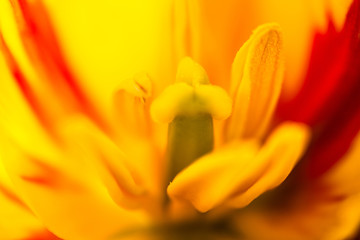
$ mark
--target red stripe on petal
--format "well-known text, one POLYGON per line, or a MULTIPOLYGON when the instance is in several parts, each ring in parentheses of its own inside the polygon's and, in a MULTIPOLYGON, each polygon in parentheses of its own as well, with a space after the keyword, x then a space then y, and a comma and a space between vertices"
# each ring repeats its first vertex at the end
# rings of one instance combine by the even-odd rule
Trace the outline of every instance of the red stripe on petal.
POLYGON ((31 212, 27 205, 13 192, 6 187, 2 185, 0 185, 0 193, 2 193, 7 199, 21 207, 31 212))
POLYGON ((307 77, 301 90, 297 96, 293 101, 282 106, 279 113, 285 119, 303 122, 311 125, 314 130, 314 138, 308 152, 307 156, 309 165, 308 168, 310 176, 315 177, 320 176, 333 166, 348 150, 354 138, 360 129, 360 54, 360 0, 355 0, 349 10, 344 27, 340 32, 336 32, 331 23, 327 33, 323 35, 317 35, 314 41, 313 52, 308 72, 307 77))
POLYGON ((40 102, 35 93, 31 87, 28 80, 25 75, 21 70, 19 66, 14 57, 10 51, 1 33, 0 36, 0 48, 4 55, 5 59, 10 71, 22 94, 35 115, 39 121, 50 133, 54 133, 50 118, 46 113, 42 107, 40 102))
POLYGON ((360 128, 360 117, 359 104, 357 104, 357 110, 353 111, 350 109, 343 111, 343 115, 335 120, 327 126, 327 132, 324 132, 314 143, 312 148, 311 148, 309 157, 311 161, 309 169, 309 173, 311 177, 317 177, 323 174, 338 162, 347 151, 351 145, 353 140, 357 134, 360 128))
POLYGON ((360 103, 359 99, 360 95, 360 12, 360 0, 355 0, 350 8, 344 28, 343 32, 349 39, 349 49, 350 55, 346 62, 347 66, 340 80, 345 86, 334 93, 338 97, 329 102, 329 107, 334 109, 334 113, 331 117, 329 121, 324 124, 322 132, 314 141, 313 150, 309 155, 310 159, 310 165, 309 170, 310 176, 315 177, 319 176, 335 165, 338 160, 347 152, 354 138, 360 129, 360 103))
POLYGON ((348 61, 350 54, 350 42, 347 35, 336 32, 334 25, 330 22, 328 30, 326 34, 316 34, 314 38, 313 49, 309 64, 309 66, 305 80, 298 94, 293 100, 282 105, 280 111, 280 115, 287 120, 297 121, 312 125, 316 125, 331 115, 333 108, 328 106, 328 102, 333 98, 337 98, 341 97, 335 94, 340 88, 347 88, 347 83, 342 81, 341 78, 346 70, 348 61))
POLYGON ((35 64, 34 64, 37 69, 42 71, 46 77, 43 80, 59 99, 60 102, 66 103, 65 108, 76 108, 89 116, 101 127, 105 130, 107 127, 104 121, 80 85, 78 80, 74 75, 67 63, 61 49, 60 44, 53 27, 51 19, 48 14, 44 5, 41 1, 12 0, 13 7, 22 39, 21 39, 29 56, 35 64))

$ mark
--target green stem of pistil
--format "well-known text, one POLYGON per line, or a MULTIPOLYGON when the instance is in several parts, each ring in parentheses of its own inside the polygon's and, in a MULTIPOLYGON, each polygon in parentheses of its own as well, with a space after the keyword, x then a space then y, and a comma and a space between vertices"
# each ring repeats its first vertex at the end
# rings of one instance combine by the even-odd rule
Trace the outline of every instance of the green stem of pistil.
POLYGON ((206 112, 193 115, 180 115, 175 117, 168 127, 168 144, 167 148, 168 170, 167 186, 180 171, 191 164, 196 159, 211 151, 213 148, 214 143, 213 124, 212 116, 206 112))

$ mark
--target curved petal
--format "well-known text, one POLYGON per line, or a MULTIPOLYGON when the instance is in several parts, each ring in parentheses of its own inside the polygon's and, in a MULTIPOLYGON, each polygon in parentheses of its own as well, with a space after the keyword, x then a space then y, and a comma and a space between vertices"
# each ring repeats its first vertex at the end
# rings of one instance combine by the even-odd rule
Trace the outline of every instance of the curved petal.
POLYGON ((30 2, 22 1, 1 1, 1 41, 0 45, 7 61, 8 67, 11 71, 14 78, 29 101, 42 118, 43 121, 50 125, 67 114, 80 111, 90 116, 96 122, 105 128, 106 124, 94 105, 83 89, 79 84, 78 80, 65 60, 59 43, 51 24, 50 18, 44 6, 42 1, 34 1, 30 2))
POLYGON ((230 205, 237 207, 242 207, 246 205, 262 193, 277 186, 285 179, 301 156, 307 143, 309 135, 309 130, 304 125, 292 123, 287 123, 276 129, 269 138, 264 146, 259 151, 257 146, 250 142, 236 142, 203 157, 178 174, 168 188, 168 193, 171 198, 176 199, 186 200, 192 203, 198 211, 205 212, 219 205, 224 202, 229 202, 230 205))
POLYGON ((307 126, 296 123, 284 123, 276 129, 275 129, 258 154, 256 158, 262 159, 260 158, 266 159, 271 162, 267 170, 263 174, 260 179, 245 191, 235 196, 229 200, 229 205, 236 207, 242 207, 247 205, 261 194, 266 191, 274 188, 281 184, 285 180, 292 170, 305 151, 310 138, 310 130, 307 126))
POLYGON ((307 74, 301 89, 293 100, 280 105, 278 113, 279 118, 294 121, 302 122, 311 126, 317 130, 307 156, 308 160, 308 173, 310 178, 318 178, 333 166, 346 152, 360 127, 360 101, 356 101, 360 91, 360 71, 356 66, 360 65, 360 40, 358 37, 360 30, 360 1, 354 0, 348 12, 345 23, 341 31, 337 31, 330 20, 329 27, 325 33, 317 33, 314 39, 314 44, 307 74), (332 52, 332 58, 328 57, 328 52, 332 52))
MULTIPOLYGON (((354 239, 358 229, 360 218, 360 210, 359 203, 360 199, 359 170, 359 154, 360 134, 358 133, 349 150, 340 161, 337 162, 332 169, 327 172, 318 179, 310 181, 303 179, 296 185, 289 184, 283 189, 276 193, 276 199, 282 199, 271 203, 264 208, 260 207, 256 204, 251 208, 239 214, 238 223, 239 227, 249 239, 280 240, 295 239, 293 240, 310 239, 332 240, 343 239, 354 239), (285 189, 290 186, 293 189, 285 189), (282 211, 278 211, 280 207, 282 211)), ((260 201, 260 205, 265 203, 260 201)))
POLYGON ((53 158, 37 156, 24 151, 4 139, 1 142, 1 150, 2 156, 6 170, 17 188, 22 192, 27 203, 34 212, 37 217, 53 232, 60 237, 66 239, 104 239, 119 230, 127 226, 131 226, 136 223, 142 222, 141 214, 137 213, 128 212, 116 206, 103 187, 89 170, 89 166, 82 161, 74 156, 64 154, 53 158))
POLYGON ((85 158, 87 162, 90 166, 101 179, 110 195, 116 203, 123 207, 130 208, 138 208, 150 210, 155 213, 158 209, 160 185, 159 182, 162 176, 159 171, 159 166, 155 160, 157 156, 153 147, 148 141, 142 141, 138 139, 127 138, 127 143, 116 143, 98 129, 86 119, 81 117, 69 120, 68 123, 64 124, 63 131, 71 138, 75 138, 77 142, 69 143, 79 149, 79 157, 85 158))
POLYGON ((35 216, 32 212, 22 200, 19 196, 9 178, 3 166, 2 162, 0 162, 0 201, 1 211, 0 226, 0 239, 31 239, 37 236, 37 239, 42 240, 49 239, 59 239, 49 232, 48 232, 41 222, 35 216))
POLYGON ((360 156, 360 131, 353 141, 351 147, 343 157, 323 176, 322 175, 321 181, 331 190, 333 194, 343 196, 351 195, 355 194, 360 193, 360 175, 358 171, 360 164, 359 160, 360 156))

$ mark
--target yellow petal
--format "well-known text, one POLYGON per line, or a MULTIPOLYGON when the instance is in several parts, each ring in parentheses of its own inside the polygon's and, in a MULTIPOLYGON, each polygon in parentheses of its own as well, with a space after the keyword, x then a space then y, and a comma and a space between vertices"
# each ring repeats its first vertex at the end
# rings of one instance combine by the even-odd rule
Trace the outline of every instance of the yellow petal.
POLYGON ((114 111, 115 127, 121 134, 126 136, 125 132, 127 133, 133 136, 140 137, 148 137, 151 130, 149 108, 149 99, 152 94, 152 85, 151 81, 146 73, 138 73, 131 79, 122 82, 122 85, 118 92, 115 93, 114 98, 114 111))
POLYGON ((327 6, 326 6, 328 9, 332 14, 333 20, 338 30, 340 30, 342 27, 344 23, 346 15, 350 6, 353 1, 351 0, 330 0, 327 2, 327 6))
POLYGON ((0 73, 1 83, 0 106, 0 127, 2 135, 6 135, 15 141, 23 148, 27 150, 31 150, 45 154, 52 152, 53 147, 51 143, 52 140, 45 128, 41 123, 37 115, 33 110, 30 103, 21 91, 19 86, 14 79, 6 65, 5 61, 2 55, 0 53, 0 73), (41 149, 34 147, 34 143, 45 146, 41 149))
MULTIPOLYGON (((49 137, 37 120, 33 113, 3 64, 4 59, 0 58, 1 86, 0 103, 1 159, 4 163, 6 171, 17 189, 24 197, 25 202, 45 226, 61 238, 68 239, 103 239, 110 234, 122 228, 122 218, 137 219, 139 215, 132 218, 132 214, 119 208, 110 196, 97 174, 91 168, 78 146, 78 140, 68 136, 66 141, 73 150, 65 150, 56 146, 53 139, 49 137), (94 229, 93 235, 87 229, 94 229), (111 224, 103 220, 108 219, 111 224)), ((14 213, 19 212, 24 212, 15 208, 14 213)), ((27 222, 29 218, 25 216, 23 220, 27 222)), ((15 238, 3 238, 7 239, 17 239, 15 238)))
POLYGON ((89 104, 90 102, 86 94, 76 81, 71 71, 63 60, 61 51, 59 50, 56 42, 53 38, 51 26, 43 10, 41 1, 34 1, 30 3, 21 4, 15 1, 11 3, 2 0, 0 7, 1 11, 1 41, 0 46, 7 63, 7 67, 13 76, 12 80, 16 83, 31 107, 40 119, 43 125, 48 126, 53 126, 67 114, 75 112, 80 110, 88 113, 100 122, 104 123, 104 119, 100 120, 95 105, 89 104), (38 17, 44 21, 40 22, 33 18, 35 12, 38 17), (24 20, 23 16, 27 16, 28 20, 24 20), (33 29, 37 29, 35 34, 33 29))
POLYGON ((243 207, 249 204, 254 199, 264 192, 276 187, 285 180, 305 151, 310 135, 310 130, 307 126, 295 123, 283 123, 272 133, 256 157, 256 161, 264 162, 268 164, 266 171, 262 174, 261 178, 249 188, 245 191, 237 194, 227 202, 234 207, 243 207))
POLYGON ((239 47, 253 26, 248 26, 246 18, 252 16, 249 10, 251 8, 249 2, 229 1, 225 4, 218 4, 218 2, 182 0, 176 0, 174 6, 174 34, 176 57, 180 58, 185 56, 189 56, 200 62, 207 70, 213 83, 224 88, 228 88, 229 71, 229 67, 235 54, 234 49, 239 47))
POLYGON ((360 198, 360 194, 356 193, 342 201, 337 205, 339 205, 335 215, 337 220, 333 227, 329 228, 329 231, 325 232, 324 240, 351 239, 355 239, 355 236, 357 236, 360 218, 360 208, 359 204, 360 198))
POLYGON ((174 0, 173 3, 173 16, 174 20, 173 25, 173 32, 175 57, 180 59, 186 56, 190 56, 196 59, 199 54, 200 34, 200 20, 199 9, 200 5, 198 1, 180 0, 174 0))
POLYGON ((151 125, 150 115, 148 111, 149 107, 141 98, 133 96, 124 90, 119 90, 114 96, 114 116, 116 129, 125 137, 129 135, 126 134, 132 135, 128 137, 148 137, 150 133, 151 125))
POLYGON ((0 229, 0 239, 26 239, 41 233, 45 233, 46 230, 42 223, 35 216, 31 211, 21 199, 18 194, 10 180, 5 170, 1 161, 0 162, 0 204, 1 208, 0 229))
POLYGON ((230 119, 229 117, 226 135, 228 139, 243 138, 261 137, 267 129, 279 96, 283 79, 284 69, 282 51, 282 41, 281 30, 277 24, 266 24, 257 28, 249 39, 239 51, 234 61, 232 71, 231 88, 230 92, 233 99, 233 112, 230 119))
MULTIPOLYGON (((86 119, 79 118, 75 119, 71 119, 67 125, 65 131, 72 137, 77 139, 77 144, 88 163, 92 163, 92 168, 96 171, 106 187, 113 200, 122 207, 127 208, 141 208, 145 209, 157 190, 157 167, 153 150, 146 140, 143 142, 139 140, 133 141, 129 138, 130 144, 125 147, 122 144, 117 146, 117 143, 110 139, 86 119), (132 153, 136 151, 142 153, 137 156, 132 153)), ((152 207, 156 209, 156 203, 152 203, 152 207)))
POLYGON ((254 162, 252 160, 256 153, 257 149, 256 143, 235 142, 230 145, 218 150, 199 159, 191 165, 178 174, 170 184, 167 191, 171 199, 175 199, 186 200, 190 202, 201 212, 205 212, 222 202, 238 187, 240 188, 246 186, 251 183, 252 176, 247 169, 253 168, 254 162), (240 173, 244 170, 243 174, 240 173))
POLYGON ((80 77, 81 85, 85 87, 102 106, 106 107, 110 106, 113 94, 121 80, 132 77, 136 72, 147 71, 156 81, 156 85, 160 88, 169 83, 172 72, 170 56, 171 52, 170 43, 170 13, 171 1, 161 0, 156 2, 147 0, 123 1, 90 2, 83 0, 75 2, 67 0, 61 2, 49 1, 45 2, 54 23, 55 30, 58 34, 64 51, 69 61, 80 77))
POLYGON ((37 234, 47 231, 43 225, 24 205, 20 205, 14 202, 5 195, 1 191, 0 196, 1 212, 0 227, 0 239, 30 239, 37 234))
POLYGON ((360 131, 353 141, 352 145, 348 151, 326 174, 322 179, 323 183, 331 190, 333 194, 340 195, 340 196, 345 195, 345 196, 360 193, 360 175, 358 170, 360 167, 360 160, 359 162, 360 154, 360 131))
MULTIPOLYGON (((52 232, 63 239, 104 239, 124 227, 143 222, 144 218, 143 214, 126 211, 117 206, 96 174, 88 160, 75 140, 74 142, 69 141, 70 146, 64 147, 64 146, 51 154, 46 154, 32 150, 25 150, 20 147, 15 142, 3 137, 1 140, 1 155, 5 168, 16 188, 23 194, 25 202, 45 226, 52 232), (122 219, 127 219, 126 224, 122 219)), ((36 148, 41 149, 43 145, 37 145, 36 148)))
POLYGON ((201 158, 178 174, 168 188, 168 193, 171 198, 176 199, 186 200, 192 203, 197 210, 205 212, 225 202, 236 207, 243 207, 259 195, 264 192, 279 185, 288 175, 303 152, 308 139, 308 130, 305 126, 298 124, 288 123, 279 127, 269 138, 264 146, 259 150, 255 143, 247 142, 234 142, 227 146, 201 158))

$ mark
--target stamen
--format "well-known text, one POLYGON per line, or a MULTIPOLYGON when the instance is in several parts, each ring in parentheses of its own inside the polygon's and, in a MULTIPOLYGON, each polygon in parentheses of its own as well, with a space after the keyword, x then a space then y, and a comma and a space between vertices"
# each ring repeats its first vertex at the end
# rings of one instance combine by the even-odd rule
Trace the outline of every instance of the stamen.
POLYGON ((146 73, 138 73, 132 78, 122 82, 119 91, 115 93, 114 97, 115 113, 117 124, 122 130, 124 132, 130 132, 132 135, 140 137, 143 136, 148 136, 151 130, 150 121, 148 100, 151 96, 152 92, 152 84, 150 79, 146 73))

